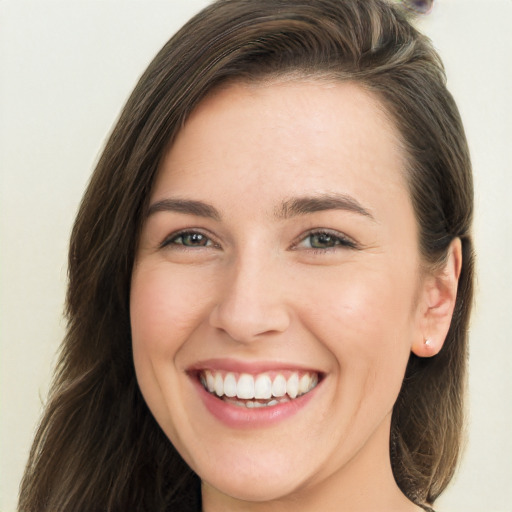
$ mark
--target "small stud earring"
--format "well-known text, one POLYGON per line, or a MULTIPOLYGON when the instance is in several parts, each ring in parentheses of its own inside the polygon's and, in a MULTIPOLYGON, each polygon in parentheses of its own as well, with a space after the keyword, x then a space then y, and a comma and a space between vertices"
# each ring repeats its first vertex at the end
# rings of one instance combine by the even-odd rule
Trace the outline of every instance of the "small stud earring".
POLYGON ((425 339, 424 344, 426 347, 431 348, 433 344, 432 340, 430 338, 426 338, 428 339, 425 339))

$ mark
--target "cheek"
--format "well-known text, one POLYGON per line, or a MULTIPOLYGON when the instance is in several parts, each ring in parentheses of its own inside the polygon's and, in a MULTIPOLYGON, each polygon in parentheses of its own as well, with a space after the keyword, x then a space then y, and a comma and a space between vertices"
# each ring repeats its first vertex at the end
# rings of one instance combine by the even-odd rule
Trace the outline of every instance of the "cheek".
POLYGON ((162 389, 176 389, 181 370, 177 364, 180 352, 193 331, 202 323, 204 309, 196 291, 201 289, 190 275, 185 278, 179 272, 165 264, 156 264, 152 265, 148 262, 135 268, 132 278, 130 298, 130 319, 131 323, 133 359, 138 383, 148 405, 159 422, 166 426, 165 430, 169 432, 167 400, 175 398, 163 396, 162 389))
POLYGON ((175 422, 180 421, 179 414, 170 415, 169 410, 180 411, 184 409, 179 404, 181 393, 169 393, 164 390, 179 390, 181 385, 180 376, 184 370, 177 363, 180 353, 193 332, 204 319, 205 306, 201 299, 201 285, 192 275, 182 276, 179 269, 171 268, 166 264, 152 264, 148 262, 135 268, 132 278, 130 297, 130 314, 133 357, 138 384, 147 404, 160 425, 170 438, 175 438, 176 434, 175 422))
POLYGON ((184 276, 164 265, 159 266, 139 268, 134 271, 131 288, 130 303, 131 326, 134 349, 141 348, 148 352, 158 352, 163 356, 173 356, 197 325, 201 322, 204 308, 201 297, 207 295, 201 293, 200 283, 196 282, 188 276, 184 276))
POLYGON ((328 280, 316 279, 318 284, 309 296, 304 315, 308 320, 308 326, 334 355, 341 369, 346 370, 371 368, 373 373, 378 370, 387 371, 395 367, 400 374, 408 357, 414 324, 414 306, 415 288, 412 284, 415 273, 410 268, 403 272, 397 267, 380 265, 374 268, 367 266, 343 270, 333 275, 328 280))

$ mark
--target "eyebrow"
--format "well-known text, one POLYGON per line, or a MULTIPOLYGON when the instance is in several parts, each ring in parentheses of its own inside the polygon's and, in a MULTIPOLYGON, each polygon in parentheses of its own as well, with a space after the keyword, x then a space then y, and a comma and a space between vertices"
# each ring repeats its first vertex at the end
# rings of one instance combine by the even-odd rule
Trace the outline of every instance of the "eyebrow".
POLYGON ((173 212, 180 213, 214 219, 212 220, 221 221, 221 216, 217 209, 210 205, 201 201, 174 198, 172 199, 168 198, 156 202, 150 205, 148 209, 147 216, 148 217, 158 212, 173 212))
MULTIPOLYGON (((281 219, 287 219, 316 212, 330 210, 343 210, 359 214, 375 220, 371 213, 366 209, 354 198, 348 195, 342 194, 324 194, 320 195, 291 198, 284 201, 275 211, 275 217, 281 219)), ((150 205, 147 214, 147 218, 158 212, 174 212, 214 219, 212 220, 221 221, 222 217, 218 210, 213 206, 202 201, 176 198, 166 198, 150 205)))
POLYGON ((375 221, 373 215, 366 209, 354 198, 348 195, 342 194, 324 194, 307 197, 303 197, 293 198, 286 200, 282 203, 281 207, 276 210, 276 217, 286 219, 296 216, 304 215, 316 212, 330 210, 343 210, 359 214, 367 217, 375 221))

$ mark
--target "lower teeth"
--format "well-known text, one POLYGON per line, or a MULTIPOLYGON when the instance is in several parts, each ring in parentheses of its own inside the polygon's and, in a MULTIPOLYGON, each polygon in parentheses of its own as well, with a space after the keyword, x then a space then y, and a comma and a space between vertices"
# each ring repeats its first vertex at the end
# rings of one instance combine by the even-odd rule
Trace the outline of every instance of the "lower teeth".
POLYGON ((221 399, 229 404, 234 405, 240 407, 252 408, 271 407, 282 403, 289 402, 291 398, 285 397, 281 397, 277 399, 272 399, 268 401, 248 400, 244 400, 226 397, 224 395, 221 399))

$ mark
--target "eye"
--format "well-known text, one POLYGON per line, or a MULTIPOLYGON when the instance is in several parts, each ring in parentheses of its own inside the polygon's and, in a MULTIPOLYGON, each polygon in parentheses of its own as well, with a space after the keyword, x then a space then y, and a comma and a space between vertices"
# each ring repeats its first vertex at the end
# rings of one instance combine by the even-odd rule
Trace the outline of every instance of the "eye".
POLYGON ((207 247, 215 245, 210 238, 204 234, 200 232, 196 231, 183 231, 176 234, 172 235, 164 241, 161 245, 163 247, 174 246, 182 246, 187 248, 202 247, 207 247))
POLYGON ((356 243, 345 235, 327 230, 322 230, 318 231, 309 232, 306 237, 300 240, 296 247, 315 250, 326 250, 346 247, 347 248, 357 248, 356 243))

